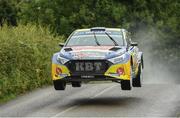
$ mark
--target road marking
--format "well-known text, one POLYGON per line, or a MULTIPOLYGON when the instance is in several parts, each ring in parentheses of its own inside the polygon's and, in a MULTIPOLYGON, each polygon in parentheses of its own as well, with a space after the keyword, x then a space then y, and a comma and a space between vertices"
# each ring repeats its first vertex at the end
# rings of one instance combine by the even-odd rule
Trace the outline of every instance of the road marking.
MULTIPOLYGON (((59 113, 58 113, 51 117, 49 118, 54 118, 58 117, 67 112, 76 108, 80 106, 82 104, 77 104, 79 105, 75 105, 71 107, 70 107, 59 113)), ((118 85, 113 85, 115 86, 112 86, 108 88, 105 89, 99 93, 94 96, 90 97, 90 99, 92 99, 103 94, 104 93, 108 91, 114 87, 118 85)))

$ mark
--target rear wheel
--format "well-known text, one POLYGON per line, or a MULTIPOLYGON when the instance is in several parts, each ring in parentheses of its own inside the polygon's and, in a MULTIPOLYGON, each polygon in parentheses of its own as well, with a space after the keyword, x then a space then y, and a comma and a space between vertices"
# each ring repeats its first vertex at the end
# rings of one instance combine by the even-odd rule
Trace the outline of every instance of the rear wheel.
POLYGON ((53 81, 54 86, 55 90, 65 90, 66 86, 66 82, 62 80, 55 80, 57 81, 53 81))
POLYGON ((142 75, 142 66, 143 65, 139 64, 138 71, 138 73, 136 77, 134 78, 133 79, 132 86, 135 87, 141 87, 141 83, 142 75))
POLYGON ((81 82, 72 82, 72 87, 81 87, 81 82))
POLYGON ((130 80, 122 80, 121 83, 121 89, 124 90, 131 90, 131 84, 130 80))

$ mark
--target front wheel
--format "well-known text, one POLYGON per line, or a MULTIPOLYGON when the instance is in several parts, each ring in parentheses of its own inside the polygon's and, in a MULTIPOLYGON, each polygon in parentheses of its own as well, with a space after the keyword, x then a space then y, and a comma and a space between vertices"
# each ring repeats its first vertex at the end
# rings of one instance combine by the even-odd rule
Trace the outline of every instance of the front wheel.
POLYGON ((65 90, 66 86, 66 82, 62 80, 55 80, 57 81, 53 81, 54 86, 55 90, 65 90))
POLYGON ((121 83, 121 89, 124 90, 131 90, 131 84, 130 80, 122 80, 121 83))

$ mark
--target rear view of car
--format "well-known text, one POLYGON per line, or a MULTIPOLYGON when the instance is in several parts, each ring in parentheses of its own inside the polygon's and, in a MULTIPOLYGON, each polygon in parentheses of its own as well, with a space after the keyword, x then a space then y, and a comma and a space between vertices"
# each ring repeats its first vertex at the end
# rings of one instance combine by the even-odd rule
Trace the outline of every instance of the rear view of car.
POLYGON ((67 83, 71 83, 73 87, 81 87, 82 82, 87 81, 110 81, 120 83, 122 90, 131 90, 131 86, 136 87, 141 87, 141 83, 143 63, 143 57, 142 52, 140 52, 137 46, 137 43, 131 41, 131 38, 129 34, 125 29, 111 28, 96 27, 89 29, 82 29, 74 31, 69 37, 65 43, 66 44, 61 44, 62 48, 59 52, 55 53, 52 58, 52 79, 56 90, 64 90, 67 83))

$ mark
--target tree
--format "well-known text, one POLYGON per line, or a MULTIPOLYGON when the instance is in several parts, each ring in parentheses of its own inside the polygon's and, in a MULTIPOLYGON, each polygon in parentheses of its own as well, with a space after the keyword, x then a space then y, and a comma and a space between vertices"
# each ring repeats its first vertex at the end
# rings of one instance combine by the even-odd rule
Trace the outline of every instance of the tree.
POLYGON ((17 24, 17 18, 16 20, 17 16, 17 10, 15 6, 16 5, 11 2, 13 1, 7 0, 0 0, 0 25, 2 26, 5 21, 6 23, 7 21, 8 25, 16 26, 17 24))

